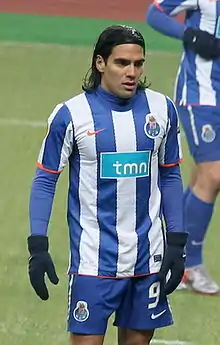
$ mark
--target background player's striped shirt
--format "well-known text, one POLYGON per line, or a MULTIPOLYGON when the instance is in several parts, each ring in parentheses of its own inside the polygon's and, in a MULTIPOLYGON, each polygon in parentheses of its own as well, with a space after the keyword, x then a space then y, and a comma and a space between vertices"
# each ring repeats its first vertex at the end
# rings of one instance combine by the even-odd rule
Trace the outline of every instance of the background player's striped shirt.
MULTIPOLYGON (((138 91, 134 97, 128 101, 120 103, 115 102, 115 98, 100 87, 97 92, 80 94, 64 103, 57 105, 48 120, 48 131, 41 148, 38 160, 38 167, 48 173, 56 174, 62 171, 65 165, 69 162, 69 170, 68 222, 70 231, 71 251, 69 273, 105 276, 132 276, 157 272, 160 268, 164 250, 164 235, 162 225, 161 190, 159 167, 168 167, 178 164, 182 158, 180 143, 176 110, 171 100, 159 93, 150 90, 138 91)), ((174 226, 174 231, 183 231, 181 222, 174 226)))
MULTIPOLYGON (((207 61, 203 59, 192 51, 188 51, 183 54, 177 77, 175 95, 176 102, 180 105, 203 105, 220 106, 220 56, 218 59, 207 61)), ((220 39, 220 1, 214 0, 157 0, 153 3, 161 10, 171 16, 175 16, 182 11, 186 11, 185 25, 188 27, 200 28, 202 30, 206 31, 220 39)))

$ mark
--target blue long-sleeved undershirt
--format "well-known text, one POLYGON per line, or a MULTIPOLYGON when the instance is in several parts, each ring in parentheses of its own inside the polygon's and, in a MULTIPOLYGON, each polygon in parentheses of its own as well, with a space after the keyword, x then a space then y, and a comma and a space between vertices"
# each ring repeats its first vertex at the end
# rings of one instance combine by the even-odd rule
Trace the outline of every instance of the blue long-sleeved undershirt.
MULTIPOLYGON (((55 193, 56 185, 59 175, 39 169, 38 168, 32 185, 29 208, 30 216, 30 227, 32 235, 46 235, 52 208, 53 201, 55 193)), ((163 206, 163 212, 166 224, 167 231, 179 232, 183 231, 183 221, 182 214, 183 206, 182 202, 183 194, 183 188, 181 179, 179 166, 174 166, 172 167, 160 167, 161 190, 163 206)))
MULTIPOLYGON (((166 224, 167 231, 171 231, 175 232, 184 231, 183 226, 183 187, 180 172, 179 166, 168 167, 160 167, 161 186, 161 190, 163 206, 163 212, 166 224)), ((165 13, 159 10, 156 6, 152 4, 149 8, 147 12, 146 19, 149 25, 156 30, 168 36, 173 38, 182 39, 185 29, 185 25, 179 22, 165 13)))
POLYGON ((165 220, 166 226, 166 230, 172 232, 184 232, 183 223, 183 186, 180 171, 179 165, 170 167, 160 167, 161 190, 163 210, 163 215, 165 220))
POLYGON ((34 180, 32 184, 30 199, 29 208, 30 227, 30 231, 32 235, 46 235, 47 233, 48 225, 51 213, 54 196, 55 194, 56 184, 59 177, 59 174, 48 172, 37 168, 34 180))
POLYGON ((152 4, 149 8, 146 14, 146 20, 149 25, 154 29, 162 33, 167 36, 174 38, 181 39, 183 38, 184 31, 185 29, 185 25, 179 22, 165 13, 161 11, 153 4, 152 4))

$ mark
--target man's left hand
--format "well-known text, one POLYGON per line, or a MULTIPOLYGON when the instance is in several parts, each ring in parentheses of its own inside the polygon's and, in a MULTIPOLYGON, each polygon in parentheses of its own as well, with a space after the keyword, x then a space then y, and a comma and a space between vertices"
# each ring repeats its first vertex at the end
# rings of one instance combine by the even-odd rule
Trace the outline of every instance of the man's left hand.
POLYGON ((161 288, 161 292, 167 295, 172 293, 177 287, 181 281, 182 277, 184 273, 185 265, 185 246, 187 241, 188 233, 184 232, 167 232, 167 244, 161 268, 158 275, 162 285, 161 288), (169 271, 170 271, 170 278, 166 282, 166 278, 169 271))

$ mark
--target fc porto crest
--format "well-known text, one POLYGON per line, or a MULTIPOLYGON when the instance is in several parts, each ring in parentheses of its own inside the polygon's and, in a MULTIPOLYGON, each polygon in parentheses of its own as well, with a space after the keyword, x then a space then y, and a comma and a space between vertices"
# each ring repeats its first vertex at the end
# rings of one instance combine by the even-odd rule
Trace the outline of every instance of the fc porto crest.
POLYGON ((207 124, 202 127, 202 132, 201 136, 203 141, 207 143, 210 143, 214 141, 216 136, 216 134, 213 128, 210 124, 207 124))
POLYGON ((146 135, 147 136, 152 139, 154 139, 158 137, 160 133, 160 126, 156 120, 155 115, 151 113, 146 115, 146 121, 144 125, 144 131, 146 135))
POLYGON ((76 307, 73 312, 73 315, 76 321, 81 322, 82 322, 86 321, 89 317, 89 312, 87 304, 87 302, 83 301, 79 301, 76 303, 76 307))

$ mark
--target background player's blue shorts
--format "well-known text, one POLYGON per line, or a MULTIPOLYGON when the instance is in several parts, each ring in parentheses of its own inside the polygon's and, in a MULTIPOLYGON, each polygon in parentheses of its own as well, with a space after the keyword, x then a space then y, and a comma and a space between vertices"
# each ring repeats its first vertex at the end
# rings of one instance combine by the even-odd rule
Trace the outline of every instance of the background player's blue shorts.
POLYGON ((73 333, 84 334, 105 334, 109 317, 115 312, 115 318, 114 325, 120 327, 138 330, 150 330, 170 325, 173 323, 172 316, 167 298, 160 299, 160 284, 157 280, 157 274, 152 275, 139 277, 117 279, 86 276, 70 276, 69 287, 68 324, 68 331, 73 333))
POLYGON ((179 117, 185 133, 186 135, 190 152, 196 163, 215 161, 220 161, 220 106, 219 108, 211 106, 178 106, 179 117))

